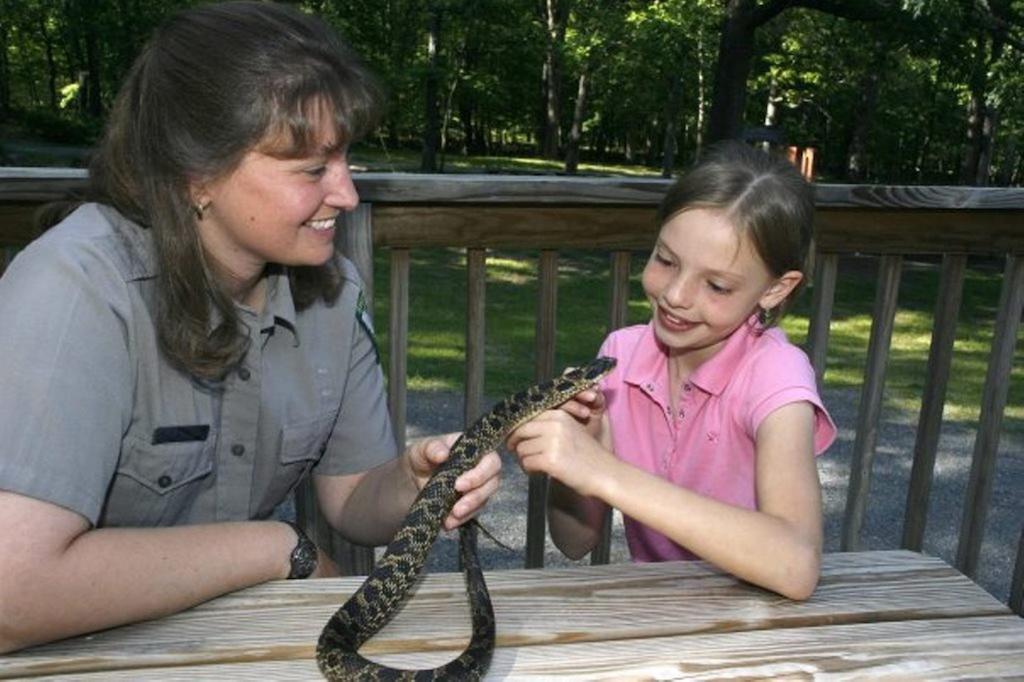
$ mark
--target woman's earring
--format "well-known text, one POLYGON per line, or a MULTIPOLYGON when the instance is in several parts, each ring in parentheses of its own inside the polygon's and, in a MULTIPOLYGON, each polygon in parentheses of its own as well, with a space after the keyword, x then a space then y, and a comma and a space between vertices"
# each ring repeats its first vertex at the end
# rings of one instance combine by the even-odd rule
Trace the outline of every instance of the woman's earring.
POLYGON ((760 306, 758 308, 758 320, 759 324, 763 327, 767 327, 771 321, 772 317, 773 310, 769 308, 765 308, 760 306))
POLYGON ((204 213, 210 204, 209 200, 208 202, 202 203, 193 204, 192 208, 194 213, 197 220, 202 221, 204 217, 204 213))

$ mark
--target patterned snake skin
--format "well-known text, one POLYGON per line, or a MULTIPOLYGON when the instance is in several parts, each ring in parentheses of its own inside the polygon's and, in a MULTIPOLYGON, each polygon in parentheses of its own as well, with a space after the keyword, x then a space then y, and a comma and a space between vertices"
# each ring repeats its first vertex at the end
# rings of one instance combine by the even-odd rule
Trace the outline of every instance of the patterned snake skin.
POLYGON ((477 463, 484 453, 494 449, 519 425, 545 410, 559 405, 578 393, 593 386, 615 366, 613 358, 598 358, 587 365, 516 394, 500 403, 474 423, 452 447, 448 458, 435 472, 414 501, 400 529, 364 583, 336 612, 325 625, 317 645, 317 663, 327 680, 475 680, 481 678, 489 666, 495 643, 495 621, 490 598, 476 554, 476 523, 460 526, 460 555, 465 575, 472 619, 472 636, 468 646, 457 659, 433 670, 400 670, 377 664, 360 655, 357 650, 390 620, 419 576, 425 560, 442 524, 459 496, 454 487, 455 479, 477 463))

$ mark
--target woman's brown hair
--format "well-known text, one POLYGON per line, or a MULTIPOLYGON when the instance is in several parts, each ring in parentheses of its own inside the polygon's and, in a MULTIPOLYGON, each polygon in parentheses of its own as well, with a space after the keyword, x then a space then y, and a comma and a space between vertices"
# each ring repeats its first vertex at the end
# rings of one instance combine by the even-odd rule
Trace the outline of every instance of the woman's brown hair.
MULTIPOLYGON (((381 94, 375 79, 332 29, 315 17, 274 2, 226 2, 196 6, 174 15, 156 31, 133 66, 112 108, 104 137, 90 165, 90 197, 108 204, 152 232, 159 265, 157 328, 162 350, 174 365, 203 380, 218 380, 244 357, 249 338, 229 296, 224 293, 205 264, 190 193, 191 181, 220 177, 237 167, 245 154, 267 139, 285 140, 284 148, 276 147, 272 153, 297 157, 314 150, 319 112, 331 111, 338 142, 345 145, 367 133, 375 122, 381 94)), ((340 277, 333 259, 321 267, 288 267, 294 301, 299 310, 321 299, 333 302, 340 290, 340 277)))

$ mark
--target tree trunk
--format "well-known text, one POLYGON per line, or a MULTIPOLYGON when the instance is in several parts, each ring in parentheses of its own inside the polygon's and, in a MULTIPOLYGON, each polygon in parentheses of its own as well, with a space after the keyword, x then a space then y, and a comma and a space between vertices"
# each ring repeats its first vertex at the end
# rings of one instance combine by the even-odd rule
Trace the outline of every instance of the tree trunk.
POLYGON ((970 84, 970 96, 967 111, 966 144, 962 162, 959 180, 960 184, 969 185, 973 184, 978 172, 978 166, 982 151, 982 130, 985 117, 985 71, 987 60, 984 59, 985 41, 981 40, 978 45, 975 65, 970 84))
POLYGON ((673 77, 669 89, 669 94, 666 101, 661 176, 668 179, 674 170, 676 150, 678 139, 677 131, 680 115, 683 77, 673 77))
POLYGON ((730 10, 722 29, 714 78, 707 141, 711 143, 725 139, 739 139, 742 135, 743 129, 747 82, 753 58, 755 26, 744 11, 736 3, 730 10))
POLYGON ((565 169, 567 173, 573 174, 577 172, 580 155, 580 147, 582 131, 582 123, 586 109, 589 84, 589 65, 586 65, 578 80, 577 97, 574 110, 574 114, 566 152, 565 169))
POLYGON ((439 83, 438 63, 439 59, 438 50, 441 27, 441 16, 440 9, 436 3, 432 3, 429 10, 428 27, 428 67, 425 85, 425 128, 424 132, 421 162, 421 170, 425 172, 437 172, 437 158, 440 139, 440 117, 438 97, 439 83))
POLYGON ((5 118, 9 114, 11 105, 10 76, 10 68, 8 58, 8 30, 6 22, 0 23, 0 119, 5 118))
POLYGON ((869 137, 876 113, 881 83, 881 76, 884 72, 889 46, 887 41, 875 41, 875 54, 867 70, 862 76, 860 86, 861 97, 860 104, 855 113, 854 125, 847 151, 846 178, 849 182, 860 183, 866 181, 868 170, 867 148, 869 137))
POLYGON ((96 12, 98 8, 91 2, 85 2, 85 6, 91 8, 86 12, 81 12, 85 20, 85 42, 87 70, 85 84, 85 96, 86 112, 93 118, 101 118, 103 114, 101 60, 100 55, 98 31, 96 12))
POLYGON ((547 159, 558 159, 561 145, 561 131, 560 127, 561 107, 562 51, 563 50, 569 6, 569 0, 545 0, 546 42, 546 52, 543 72, 544 80, 544 112, 541 143, 541 156, 547 159))
POLYGON ((1005 141, 996 177, 996 185, 1006 187, 1010 186, 1013 181, 1014 172, 1018 164, 1020 156, 1018 149, 1016 137, 1009 137, 1005 141))

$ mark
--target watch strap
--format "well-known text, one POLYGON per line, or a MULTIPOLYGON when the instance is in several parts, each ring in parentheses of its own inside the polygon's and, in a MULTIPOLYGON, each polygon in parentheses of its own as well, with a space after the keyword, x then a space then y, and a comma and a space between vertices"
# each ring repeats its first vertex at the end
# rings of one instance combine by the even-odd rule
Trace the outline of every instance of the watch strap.
POLYGON ((290 555, 290 572, 286 579, 301 579, 308 578, 316 569, 318 561, 318 552, 316 546, 299 525, 291 521, 285 521, 295 532, 297 536, 297 543, 290 555))

